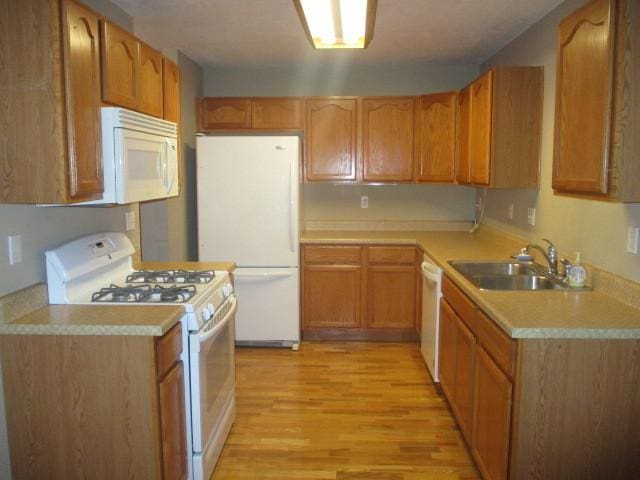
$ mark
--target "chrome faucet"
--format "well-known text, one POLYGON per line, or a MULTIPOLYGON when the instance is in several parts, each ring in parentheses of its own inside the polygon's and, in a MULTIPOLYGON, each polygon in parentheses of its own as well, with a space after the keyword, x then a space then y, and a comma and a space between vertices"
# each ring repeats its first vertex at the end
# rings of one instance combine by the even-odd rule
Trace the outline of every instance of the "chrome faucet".
POLYGON ((547 251, 542 247, 536 244, 529 244, 523 249, 523 253, 529 254, 532 249, 537 249, 542 253, 548 264, 548 271, 551 275, 558 276, 558 264, 557 249, 549 239, 543 238, 543 242, 544 241, 548 243, 547 251))

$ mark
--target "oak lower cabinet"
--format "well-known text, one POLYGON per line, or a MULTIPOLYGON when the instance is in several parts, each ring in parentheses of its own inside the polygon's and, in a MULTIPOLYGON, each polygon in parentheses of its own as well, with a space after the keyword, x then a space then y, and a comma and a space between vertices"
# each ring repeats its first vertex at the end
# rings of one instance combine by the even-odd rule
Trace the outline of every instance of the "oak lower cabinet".
POLYGON ((562 20, 558 29, 553 179, 552 186, 558 192, 585 195, 595 198, 625 202, 640 202, 640 168, 637 161, 640 150, 640 141, 637 134, 640 123, 640 108, 637 99, 640 94, 640 84, 634 77, 640 65, 640 4, 634 0, 592 0, 562 20))
POLYGON ((640 339, 527 338, 512 339, 467 296, 448 276, 443 277, 443 296, 440 319, 440 377, 442 388, 482 477, 487 480, 510 479, 514 480, 569 478, 593 479, 608 478, 622 479, 635 478, 640 470, 640 392, 637 387, 640 377, 640 339))
POLYGON ((478 78, 462 91, 459 107, 460 114, 457 153, 459 164, 457 174, 457 182, 492 188, 526 188, 539 186, 539 157, 541 138, 543 74, 541 67, 493 67, 478 78))
POLYGON ((186 424, 184 397, 184 368, 180 359, 182 348, 181 324, 177 323, 164 337, 105 335, 5 335, 0 337, 0 342, 12 476, 17 479, 62 478, 66 479, 89 478, 100 480, 127 478, 182 480, 187 478, 186 424))
POLYGON ((71 203, 101 198, 103 187, 102 151, 100 118, 101 96, 101 83, 99 15, 78 3, 68 0, 3 1, 0 7, 0 17, 11 20, 0 22, 0 58, 6 59, 0 77, 0 140, 0 151, 0 203, 71 203))
POLYGON ((415 262, 416 256, 415 247, 344 245, 304 245, 302 249, 302 319, 303 339, 393 339, 400 340, 418 338, 415 332, 416 312, 416 283, 415 262))
POLYGON ((362 177, 363 181, 368 182, 390 181, 395 182, 409 182, 413 180, 414 151, 415 97, 366 97, 361 100, 362 104, 362 162, 363 166, 362 177))
POLYGON ((306 122, 305 129, 305 148, 304 163, 305 181, 309 182, 320 181, 355 181, 357 166, 357 139, 358 111, 356 98, 338 97, 336 98, 310 98, 305 101, 306 122))

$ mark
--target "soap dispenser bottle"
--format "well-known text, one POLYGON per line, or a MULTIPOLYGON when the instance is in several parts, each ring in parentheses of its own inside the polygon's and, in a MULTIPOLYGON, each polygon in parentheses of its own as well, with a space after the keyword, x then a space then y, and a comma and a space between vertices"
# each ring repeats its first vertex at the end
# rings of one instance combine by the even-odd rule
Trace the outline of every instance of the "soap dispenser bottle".
POLYGON ((584 287, 586 279, 586 270, 581 264, 580 252, 576 252, 575 260, 568 273, 568 280, 569 286, 574 287, 584 287))

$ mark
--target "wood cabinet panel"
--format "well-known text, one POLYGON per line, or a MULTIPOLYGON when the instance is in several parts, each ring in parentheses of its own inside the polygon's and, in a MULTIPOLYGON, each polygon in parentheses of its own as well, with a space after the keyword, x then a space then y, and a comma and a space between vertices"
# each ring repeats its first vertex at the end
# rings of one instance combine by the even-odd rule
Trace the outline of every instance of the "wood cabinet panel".
POLYGON ((303 273, 303 328, 307 329, 320 328, 360 328, 361 321, 362 267, 346 265, 305 265, 303 273))
POLYGON ((197 102, 198 108, 199 131, 213 130, 218 129, 249 129, 251 126, 251 102, 249 99, 237 98, 204 98, 197 102))
POLYGON ((413 266, 377 266, 369 265, 367 269, 367 327, 376 329, 381 328, 410 329, 414 328, 415 316, 415 278, 413 266))
POLYGON ((158 376, 160 377, 164 376, 179 359, 180 354, 182 351, 182 326, 179 322, 168 332, 157 340, 156 347, 156 365, 158 376))
POLYGON ((416 116, 416 170, 415 177, 418 182, 430 182, 451 183, 455 181, 456 114, 457 108, 457 92, 437 93, 420 97, 418 112, 416 116))
POLYGON ((489 185, 490 181, 491 158, 492 118, 493 90, 493 71, 491 69, 471 84, 471 119, 470 142, 470 175, 471 183, 482 185, 489 185))
POLYGON ((103 192, 103 175, 100 109, 101 105, 100 42, 99 35, 99 19, 93 12, 71 1, 64 1, 62 14, 64 67, 65 103, 67 126, 68 172, 68 193, 70 198, 76 200, 96 198, 103 192))
POLYGON ((455 392, 453 397, 456 406, 457 416, 460 426, 467 441, 471 440, 471 430, 473 414, 474 386, 474 371, 476 344, 476 339, 474 335, 460 318, 456 315, 455 320, 456 324, 455 349, 455 392))
POLYGON ((442 293, 449 304, 467 325, 471 329, 475 331, 476 315, 476 304, 468 298, 447 276, 443 276, 442 287, 442 293))
POLYGON ((468 86, 461 90, 458 96, 458 109, 456 139, 456 182, 462 184, 468 184, 471 182, 470 175, 470 140, 471 118, 471 87, 468 86))
POLYGON ((362 260, 362 248, 359 246, 306 246, 303 250, 303 258, 306 263, 310 264, 314 263, 323 264, 350 264, 359 265, 362 260))
POLYGON ((407 264, 412 265, 416 263, 416 251, 415 247, 389 246, 369 246, 367 249, 367 256, 369 264, 394 264, 398 265, 407 264))
POLYGON ((442 388, 448 398, 453 400, 455 393, 456 349, 456 332, 457 328, 456 324, 455 313, 448 303, 443 298, 440 303, 441 310, 440 315, 439 348, 439 377, 442 388))
POLYGON ((386 97, 384 98, 363 98, 362 103, 362 135, 363 181, 411 181, 413 176, 414 134, 414 97, 386 97))
POLYGON ((251 100, 251 129, 303 129, 303 123, 302 100, 297 98, 262 98, 251 100))
POLYGON ((614 2, 607 0, 592 1, 563 20, 560 24, 558 32, 558 46, 556 92, 555 138, 553 187, 559 190, 599 194, 608 192, 608 173, 613 75, 614 45, 614 2))
POLYGON ((135 37, 119 27, 109 22, 101 20, 101 44, 102 74, 102 98, 104 102, 132 109, 138 109, 139 90, 140 84, 138 79, 139 57, 138 41, 135 37))
POLYGON ((357 99, 307 99, 306 104, 305 152, 305 177, 307 181, 328 180, 356 180, 357 149, 357 99))
POLYGON ((511 378, 515 376, 516 346, 516 342, 510 338, 490 319, 482 312, 478 310, 476 319, 475 332, 478 338, 478 342, 482 344, 492 357, 497 365, 511 378))
POLYGON ((476 385, 476 397, 473 429, 472 450, 477 463, 485 479, 490 480, 506 480, 508 471, 509 442, 511 425, 512 384, 502 371, 495 364, 491 358, 481 346, 477 351, 477 360, 475 369, 476 385))
POLYGON ((139 42, 138 92, 139 94, 137 108, 140 112, 162 118, 163 116, 163 62, 161 53, 155 50, 143 43, 139 42))
POLYGON ((180 71, 177 64, 163 56, 163 119, 178 123, 180 122, 180 71))
POLYGON ((178 362, 158 385, 160 418, 160 430, 162 446, 162 462, 163 480, 184 480, 188 478, 187 461, 186 421, 184 397, 184 368, 182 362, 178 362))

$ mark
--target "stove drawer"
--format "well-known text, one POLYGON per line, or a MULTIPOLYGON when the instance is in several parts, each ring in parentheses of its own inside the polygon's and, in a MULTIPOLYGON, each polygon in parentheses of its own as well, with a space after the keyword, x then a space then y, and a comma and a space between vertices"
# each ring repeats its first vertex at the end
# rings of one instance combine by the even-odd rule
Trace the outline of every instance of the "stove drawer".
POLYGON ((172 329, 163 336, 156 340, 156 364, 157 374, 159 378, 163 377, 180 358, 179 358, 182 351, 182 334, 181 332, 182 326, 179 321, 172 329))

